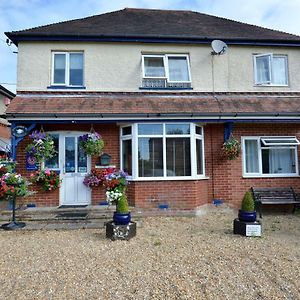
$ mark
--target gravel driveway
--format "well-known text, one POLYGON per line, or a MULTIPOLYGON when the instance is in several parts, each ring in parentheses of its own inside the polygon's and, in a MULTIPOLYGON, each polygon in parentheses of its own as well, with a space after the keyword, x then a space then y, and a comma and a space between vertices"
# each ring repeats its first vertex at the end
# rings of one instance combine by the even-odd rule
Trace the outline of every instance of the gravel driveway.
POLYGON ((154 218, 143 218, 143 226, 138 229, 137 236, 128 242, 124 241, 111 241, 106 239, 104 229, 94 230, 50 231, 43 230, 37 231, 0 232, 0 245, 2 254, 0 260, 0 299, 182 299, 300 299, 300 214, 290 215, 266 215, 263 220, 263 238, 246 238, 232 234, 232 221, 235 216, 232 211, 224 213, 217 210, 198 217, 154 218))

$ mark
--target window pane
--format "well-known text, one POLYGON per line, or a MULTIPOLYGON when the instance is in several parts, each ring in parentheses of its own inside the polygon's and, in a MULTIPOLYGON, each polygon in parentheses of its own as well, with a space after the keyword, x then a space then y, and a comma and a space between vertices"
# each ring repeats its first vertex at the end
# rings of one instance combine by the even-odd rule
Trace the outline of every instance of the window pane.
POLYGON ((122 155, 123 165, 122 167, 124 171, 128 173, 128 175, 132 175, 132 140, 126 140, 122 141, 122 155))
POLYGON ((68 173, 74 173, 75 171, 75 137, 66 137, 65 140, 65 172, 68 173))
POLYGON ((190 138, 166 138, 166 145, 167 167, 167 176, 191 176, 191 169, 190 146, 190 138))
POLYGON ((166 134, 190 134, 190 125, 188 124, 166 124, 166 134))
POLYGON ((185 57, 170 57, 168 58, 169 76, 169 80, 172 81, 177 81, 181 82, 184 81, 189 81, 189 74, 188 69, 187 58, 185 57))
POLYGON ((271 72, 270 67, 270 55, 265 55, 267 56, 260 56, 256 57, 256 75, 257 83, 264 84, 270 83, 271 79, 270 72, 271 72))
POLYGON ((284 85, 288 84, 287 83, 286 64, 286 57, 279 57, 273 56, 273 79, 273 84, 284 85))
POLYGON ((165 75, 164 62, 163 57, 144 57, 144 67, 145 77, 165 77, 165 75))
POLYGON ((163 125, 161 124, 139 124, 138 127, 138 134, 141 135, 162 135, 163 133, 163 125))
POLYGON ((246 173, 259 173, 259 169, 258 152, 258 145, 257 140, 245 140, 245 157, 246 173))
POLYGON ((70 85, 78 85, 82 86, 83 84, 83 54, 81 53, 71 53, 70 56, 70 85))
POLYGON ((55 151, 56 151, 53 157, 45 161, 45 167, 51 169, 58 169, 59 167, 59 158, 58 160, 59 155, 58 150, 59 152, 59 135, 55 134, 54 134, 50 136, 53 138, 55 151))
POLYGON ((66 55, 64 54, 55 54, 54 57, 54 78, 53 80, 55 84, 65 84, 65 65, 66 55))
POLYGON ((163 176, 163 138, 139 138, 138 143, 138 149, 139 171, 139 177, 150 177, 163 176))
POLYGON ((78 144, 78 149, 77 147, 78 155, 78 173, 87 173, 87 155, 82 147, 79 146, 79 142, 78 144))
POLYGON ((196 129, 196 134, 201 135, 202 135, 202 127, 196 126, 195 125, 196 129))
POLYGON ((197 175, 202 175, 204 173, 203 170, 203 149, 202 140, 198 139, 196 139, 196 151, 197 167, 197 175))
POLYGON ((295 153, 295 149, 291 148, 272 148, 268 149, 263 149, 262 152, 262 158, 263 174, 287 174, 296 173, 295 153))
POLYGON ((131 135, 132 131, 131 126, 127 126, 129 127, 123 127, 122 130, 122 135, 131 135))

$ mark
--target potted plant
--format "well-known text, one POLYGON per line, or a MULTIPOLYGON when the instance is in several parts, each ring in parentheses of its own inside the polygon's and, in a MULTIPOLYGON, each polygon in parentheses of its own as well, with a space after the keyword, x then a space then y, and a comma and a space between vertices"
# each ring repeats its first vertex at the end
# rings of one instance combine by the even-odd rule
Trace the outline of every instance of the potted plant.
POLYGON ((238 217, 240 221, 247 222, 255 222, 256 220, 256 218, 255 203, 251 192, 247 191, 244 196, 242 201, 241 208, 239 211, 238 217))
POLYGON ((126 193, 126 187, 128 183, 127 178, 127 173, 120 171, 117 171, 110 173, 105 176, 104 185, 106 189, 106 195, 108 204, 116 204, 116 211, 114 212, 113 219, 116 225, 125 225, 130 223, 131 219, 131 215, 129 211, 128 203, 126 193))
POLYGON ((83 184, 90 188, 99 187, 99 186, 103 186, 105 180, 105 176, 109 174, 114 172, 116 170, 113 168, 99 169, 93 168, 90 173, 86 174, 86 175, 83 181, 83 184))
POLYGON ((39 170, 34 173, 33 172, 30 176, 32 182, 38 185, 45 191, 50 191, 55 190, 60 187, 61 180, 57 171, 46 169, 42 169, 44 170, 39 170))
POLYGON ((241 151, 241 147, 240 142, 233 137, 231 136, 228 140, 223 143, 222 150, 224 154, 224 155, 227 159, 232 160, 236 159, 239 155, 241 151))
POLYGON ((15 173, 6 173, 0 177, 0 199, 11 199, 13 207, 12 208, 12 222, 2 225, 1 228, 7 230, 11 230, 21 228, 25 226, 25 223, 21 222, 16 222, 15 214, 16 204, 16 197, 22 197, 26 196, 30 194, 28 188, 29 182, 23 177, 19 174, 15 173))
POLYGON ((100 155, 104 146, 104 142, 100 134, 96 132, 91 132, 87 134, 85 134, 79 137, 79 146, 84 150, 86 154, 91 155, 100 155))
POLYGON ((42 163, 47 159, 52 158, 55 153, 54 141, 53 140, 51 136, 42 131, 34 131, 28 136, 32 139, 32 143, 28 144, 26 148, 27 153, 29 156, 34 158, 36 162, 41 164, 42 163))

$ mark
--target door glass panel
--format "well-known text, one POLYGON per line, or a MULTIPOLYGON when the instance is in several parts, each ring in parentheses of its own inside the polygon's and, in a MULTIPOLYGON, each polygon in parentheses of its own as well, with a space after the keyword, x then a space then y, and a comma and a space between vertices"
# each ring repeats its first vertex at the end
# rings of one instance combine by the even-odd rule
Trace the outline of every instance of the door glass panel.
POLYGON ((84 150, 80 147, 79 146, 79 142, 78 144, 78 168, 77 172, 80 173, 87 173, 87 156, 84 150))
POLYGON ((51 134, 51 136, 53 140, 54 144, 55 152, 52 158, 46 159, 45 163, 45 167, 51 169, 58 169, 59 167, 59 135, 57 134, 51 134))
POLYGON ((74 173, 75 171, 75 137, 65 137, 65 172, 68 173, 74 173))

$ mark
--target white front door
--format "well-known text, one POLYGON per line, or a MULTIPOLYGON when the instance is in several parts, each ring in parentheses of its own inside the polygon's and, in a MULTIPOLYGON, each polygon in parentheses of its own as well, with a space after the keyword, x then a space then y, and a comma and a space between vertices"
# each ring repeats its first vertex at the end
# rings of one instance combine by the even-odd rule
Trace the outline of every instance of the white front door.
POLYGON ((91 160, 79 146, 78 139, 81 134, 67 133, 65 134, 60 134, 60 157, 62 165, 61 176, 62 182, 60 192, 60 205, 86 205, 91 203, 91 190, 82 183, 86 174, 90 172, 91 167, 91 160))

